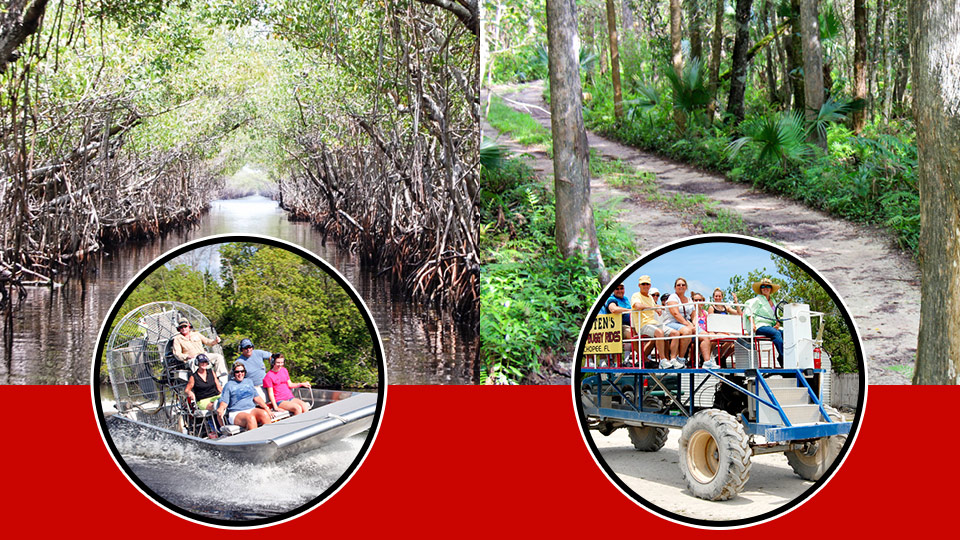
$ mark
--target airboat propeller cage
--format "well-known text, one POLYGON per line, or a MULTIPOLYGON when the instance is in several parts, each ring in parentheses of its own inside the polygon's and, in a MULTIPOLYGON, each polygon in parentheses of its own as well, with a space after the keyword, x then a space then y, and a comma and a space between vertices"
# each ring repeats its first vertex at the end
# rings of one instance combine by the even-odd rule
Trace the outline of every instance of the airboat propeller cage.
MULTIPOLYGON (((171 399, 172 386, 185 384, 191 366, 179 361, 173 354, 173 338, 178 335, 177 326, 180 319, 185 318, 191 322, 194 330, 211 339, 216 338, 216 332, 209 319, 198 310, 184 303, 169 301, 162 301, 142 305, 129 312, 115 325, 108 339, 105 356, 118 411, 125 412, 135 408, 144 411, 156 411, 171 399)), ((222 347, 218 344, 208 348, 208 352, 222 354, 222 347)), ((163 415, 155 415, 159 424, 163 415)))
POLYGON ((811 331, 811 314, 808 304, 792 303, 784 305, 783 322, 784 320, 783 337, 784 356, 783 363, 783 369, 799 369, 814 368, 813 348, 814 344, 811 331))

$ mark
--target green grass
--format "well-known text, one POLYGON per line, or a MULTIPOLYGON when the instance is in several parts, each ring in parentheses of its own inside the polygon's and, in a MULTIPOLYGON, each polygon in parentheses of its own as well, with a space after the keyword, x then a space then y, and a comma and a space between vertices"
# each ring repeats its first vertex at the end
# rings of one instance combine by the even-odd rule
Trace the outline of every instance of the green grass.
POLYGON ((902 365, 890 366, 885 369, 887 369, 902 375, 909 380, 912 380, 913 378, 915 366, 911 364, 909 365, 902 365))
POLYGON ((552 134, 536 120, 528 114, 517 111, 507 105, 498 96, 492 99, 487 119, 490 124, 501 133, 508 134, 521 145, 539 145, 552 146, 552 134))

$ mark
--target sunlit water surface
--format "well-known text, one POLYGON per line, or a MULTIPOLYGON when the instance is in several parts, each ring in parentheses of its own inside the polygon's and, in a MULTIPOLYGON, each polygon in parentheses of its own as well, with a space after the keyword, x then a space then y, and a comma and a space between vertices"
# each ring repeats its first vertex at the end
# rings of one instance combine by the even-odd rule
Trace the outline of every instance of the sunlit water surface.
POLYGON ((170 233, 153 241, 130 242, 107 251, 86 266, 83 279, 75 278, 58 289, 29 288, 22 304, 17 309, 3 311, 3 338, 0 342, 0 384, 90 384, 91 364, 101 323, 114 300, 137 272, 163 253, 187 241, 211 235, 229 233, 252 233, 283 239, 300 245, 316 254, 336 268, 352 283, 371 311, 384 343, 389 382, 393 384, 474 384, 480 378, 475 359, 478 340, 473 328, 457 324, 449 317, 392 293, 389 282, 358 266, 355 255, 337 250, 332 241, 322 246, 322 234, 307 223, 290 221, 274 201, 258 196, 240 199, 215 201, 196 227, 170 233))

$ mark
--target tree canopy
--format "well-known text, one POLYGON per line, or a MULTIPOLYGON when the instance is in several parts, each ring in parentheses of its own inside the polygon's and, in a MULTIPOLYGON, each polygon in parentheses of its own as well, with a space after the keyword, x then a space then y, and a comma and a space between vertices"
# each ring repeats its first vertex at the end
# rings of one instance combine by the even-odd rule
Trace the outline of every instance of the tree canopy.
POLYGON ((177 301, 195 307, 210 319, 222 339, 226 359, 235 358, 240 339, 250 338, 259 349, 283 353, 292 377, 334 387, 365 387, 377 385, 378 364, 374 338, 360 309, 336 280, 314 263, 284 249, 252 243, 227 243, 219 246, 220 276, 213 276, 209 269, 181 264, 162 266, 148 276, 131 292, 118 313, 115 322, 140 305, 156 301, 177 301))

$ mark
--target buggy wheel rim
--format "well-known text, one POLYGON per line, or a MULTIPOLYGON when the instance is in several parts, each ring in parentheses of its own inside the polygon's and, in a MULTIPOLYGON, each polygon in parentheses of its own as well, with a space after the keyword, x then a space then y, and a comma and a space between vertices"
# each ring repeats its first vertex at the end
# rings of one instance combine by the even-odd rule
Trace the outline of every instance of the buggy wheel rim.
POLYGON ((699 430, 691 438, 687 448, 687 458, 688 468, 693 479, 702 484, 707 484, 715 478, 719 467, 719 450, 716 440, 708 431, 699 430))

